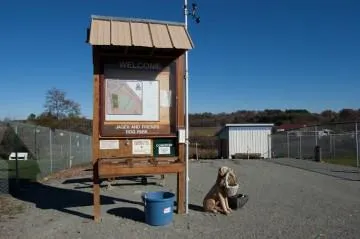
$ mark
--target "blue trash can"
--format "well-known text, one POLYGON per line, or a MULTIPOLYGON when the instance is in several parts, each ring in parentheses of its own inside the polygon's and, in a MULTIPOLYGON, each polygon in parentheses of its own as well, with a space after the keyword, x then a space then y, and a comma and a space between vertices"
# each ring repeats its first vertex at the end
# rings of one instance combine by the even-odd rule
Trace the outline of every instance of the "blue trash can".
POLYGON ((142 194, 142 199, 144 203, 145 221, 148 224, 154 226, 160 226, 169 224, 173 218, 174 202, 175 194, 168 192, 159 191, 155 192, 148 192, 142 194))

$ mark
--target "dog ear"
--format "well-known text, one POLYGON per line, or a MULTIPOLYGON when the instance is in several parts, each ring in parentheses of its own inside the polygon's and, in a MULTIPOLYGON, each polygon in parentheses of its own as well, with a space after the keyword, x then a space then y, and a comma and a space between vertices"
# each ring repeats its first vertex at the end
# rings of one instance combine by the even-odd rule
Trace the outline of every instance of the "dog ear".
POLYGON ((221 177, 226 176, 224 175, 228 172, 229 168, 225 166, 221 167, 220 166, 218 173, 221 177))

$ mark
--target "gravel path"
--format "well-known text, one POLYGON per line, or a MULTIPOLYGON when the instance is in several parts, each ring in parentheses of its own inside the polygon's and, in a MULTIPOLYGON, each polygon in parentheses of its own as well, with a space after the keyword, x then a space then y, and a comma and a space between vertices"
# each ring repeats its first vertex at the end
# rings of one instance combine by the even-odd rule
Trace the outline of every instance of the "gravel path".
MULTIPOLYGON (((171 175, 166 177, 166 188, 154 184, 143 186, 130 180, 118 180, 111 191, 102 187, 102 221, 97 224, 90 219, 92 215, 92 205, 91 180, 85 175, 78 179, 53 180, 27 188, 17 200, 22 200, 25 207, 24 212, 11 218, 6 217, 0 218, 0 238, 32 238, 37 239, 54 238, 147 238, 151 239, 162 238, 294 238, 359 238, 360 232, 360 182, 347 180, 268 162, 264 160, 219 160, 211 161, 190 162, 190 210, 188 215, 180 215, 174 214, 174 221, 170 225, 162 227, 151 227, 143 222, 143 207, 141 203, 140 195, 143 191, 162 190, 166 189, 175 191, 175 176, 171 175), (240 187, 241 192, 249 195, 249 200, 245 206, 228 216, 203 213, 201 207, 203 197, 212 185, 215 179, 218 167, 224 165, 234 167, 242 183, 240 187)), ((150 183, 159 183, 161 176, 157 175, 153 178, 149 178, 150 183)))

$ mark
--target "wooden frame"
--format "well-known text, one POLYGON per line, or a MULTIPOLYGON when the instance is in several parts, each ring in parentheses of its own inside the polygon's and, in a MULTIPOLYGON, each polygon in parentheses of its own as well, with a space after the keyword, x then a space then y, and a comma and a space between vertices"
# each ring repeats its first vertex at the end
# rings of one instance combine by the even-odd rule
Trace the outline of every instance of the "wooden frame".
MULTIPOLYGON (((106 121, 105 118, 105 80, 107 80, 103 77, 100 84, 101 98, 100 96, 101 106, 100 127, 100 131, 101 135, 106 137, 110 137, 114 136, 118 138, 126 138, 130 137, 134 138, 155 137, 176 137, 176 119, 174 110, 176 110, 176 107, 171 108, 169 123, 166 125, 164 125, 161 119, 152 121, 138 121, 134 120, 120 121, 106 121), (131 126, 157 126, 160 128, 154 130, 148 129, 149 133, 143 134, 126 135, 123 131, 126 130, 114 130, 119 126, 131 126)), ((166 59, 159 59, 155 57, 151 59, 147 59, 143 57, 137 57, 139 58, 122 56, 119 58, 108 57, 104 56, 107 64, 116 64, 120 59, 128 61, 132 61, 140 59, 152 63, 157 63, 161 64, 164 69, 169 67, 169 71, 170 76, 169 83, 173 78, 177 79, 176 70, 176 62, 170 58, 166 59)), ((148 72, 146 73, 151 74, 151 78, 157 78, 159 74, 166 73, 161 70, 160 71, 148 72)), ((172 98, 172 102, 176 105, 176 96, 172 98)), ((158 110, 159 117, 161 117, 161 107, 159 107, 158 110)), ((161 84, 159 80, 157 80, 159 83, 159 88, 161 84)), ((173 89, 174 87, 176 91, 176 87, 174 84, 173 89)), ((160 97, 160 90, 159 92, 159 99, 160 97)))
POLYGON ((94 89, 93 96, 93 157, 92 161, 93 167, 93 187, 94 219, 96 222, 100 221, 100 178, 106 178, 123 176, 166 174, 171 173, 177 174, 177 213, 185 213, 185 163, 184 153, 185 147, 184 142, 179 143, 178 134, 179 130, 185 129, 184 98, 184 56, 185 50, 173 49, 162 49, 131 47, 115 47, 93 46, 93 85, 94 89), (125 135, 118 131, 107 131, 105 126, 104 113, 104 65, 110 63, 115 63, 120 60, 133 59, 160 62, 165 65, 173 65, 173 72, 175 84, 175 105, 171 108, 172 118, 169 131, 154 131, 148 134, 130 135, 125 135), (151 155, 132 155, 131 143, 133 139, 148 139, 152 141, 165 138, 175 139, 177 149, 176 150, 177 154, 173 156, 161 157, 151 155), (116 149, 100 149, 100 140, 114 140, 120 147, 116 149))

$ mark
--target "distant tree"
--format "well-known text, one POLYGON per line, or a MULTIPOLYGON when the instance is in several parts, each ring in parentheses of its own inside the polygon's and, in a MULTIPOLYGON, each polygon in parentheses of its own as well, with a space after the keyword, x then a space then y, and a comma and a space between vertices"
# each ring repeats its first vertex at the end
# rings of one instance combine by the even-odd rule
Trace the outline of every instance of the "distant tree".
POLYGON ((286 112, 284 113, 288 113, 303 114, 311 114, 308 110, 304 109, 289 109, 284 111, 286 112))
POLYGON ((51 114, 49 115, 55 116, 56 119, 59 119, 67 117, 76 117, 80 116, 80 105, 77 103, 71 100, 66 98, 66 93, 56 88, 51 88, 53 89, 48 90, 46 94, 46 101, 44 105, 45 111, 45 112, 51 114))
POLYGON ((12 120, 8 117, 5 117, 3 120, 3 122, 7 123, 11 121, 12 120))
POLYGON ((337 112, 330 110, 325 110, 321 112, 320 116, 322 117, 322 121, 325 122, 331 122, 336 121, 336 120, 338 116, 337 112))
POLYGON ((346 108, 342 109, 339 113, 339 117, 341 121, 354 121, 359 119, 360 117, 359 118, 358 113, 357 111, 352 109, 347 109, 346 108))
POLYGON ((27 120, 29 121, 33 121, 36 120, 36 115, 33 113, 32 113, 28 116, 27 120))

